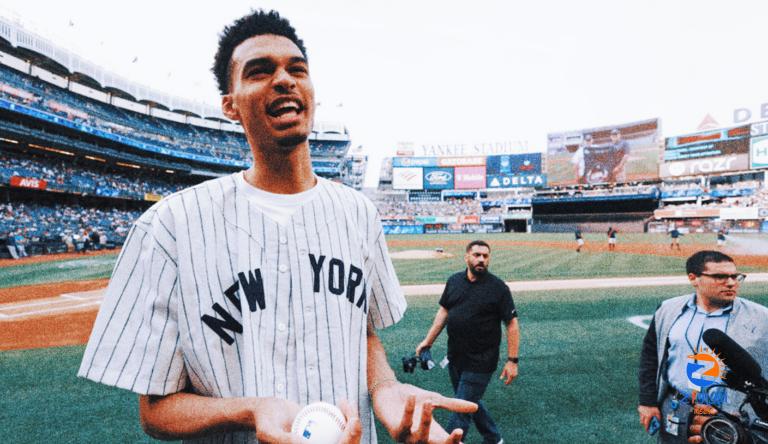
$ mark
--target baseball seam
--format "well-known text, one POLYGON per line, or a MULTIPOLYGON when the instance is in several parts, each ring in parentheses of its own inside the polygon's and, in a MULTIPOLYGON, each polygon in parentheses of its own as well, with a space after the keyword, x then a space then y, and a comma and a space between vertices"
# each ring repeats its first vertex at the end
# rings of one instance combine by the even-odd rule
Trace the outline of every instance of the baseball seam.
POLYGON ((312 406, 302 412, 304 413, 299 415, 298 421, 302 421, 305 417, 311 413, 318 412, 324 413, 331 417, 336 425, 343 431, 345 427, 345 423, 336 413, 324 406, 312 406))

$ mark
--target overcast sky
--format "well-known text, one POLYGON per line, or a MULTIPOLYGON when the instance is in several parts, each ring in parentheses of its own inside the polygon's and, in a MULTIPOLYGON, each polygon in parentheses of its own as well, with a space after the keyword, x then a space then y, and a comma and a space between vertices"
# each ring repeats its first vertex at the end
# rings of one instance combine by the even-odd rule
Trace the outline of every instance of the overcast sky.
POLYGON ((227 0, 200 6, 183 1, 5 0, 4 5, 18 14, 18 18, 38 32, 51 35, 58 43, 113 71, 165 92, 216 105, 219 98, 210 69, 221 29, 253 8, 276 9, 292 22, 306 45, 318 102, 318 119, 344 121, 355 145, 371 158, 367 186, 374 186, 378 177, 378 158, 395 154, 397 142, 438 143, 527 141, 531 151, 545 151, 547 133, 661 118, 663 137, 694 132, 708 113, 722 126, 734 125, 734 109, 749 108, 755 121, 760 120, 760 105, 768 102, 765 19, 768 15, 768 1, 741 1, 421 1, 245 1, 227 0))

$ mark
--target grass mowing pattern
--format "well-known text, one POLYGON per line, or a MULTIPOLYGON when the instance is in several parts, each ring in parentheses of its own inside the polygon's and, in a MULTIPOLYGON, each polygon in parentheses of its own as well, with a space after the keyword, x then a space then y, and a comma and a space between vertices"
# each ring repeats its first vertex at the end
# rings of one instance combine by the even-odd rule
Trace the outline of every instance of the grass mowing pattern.
POLYGON ((90 256, 79 259, 74 259, 4 267, 0 268, 0 288, 34 285, 70 281, 97 279, 109 278, 119 254, 109 255, 90 256))
POLYGON ((3 424, 3 442, 23 444, 33 442, 68 443, 155 442, 144 433, 139 423, 138 406, 138 395, 127 391, 104 386, 75 377, 84 351, 84 346, 67 347, 33 350, 0 352, 0 385, 2 392, 0 399, 0 420, 3 424))
MULTIPOLYGON (((662 300, 692 291, 690 286, 545 291, 513 293, 521 318, 520 376, 507 388, 498 379, 499 369, 483 399, 500 427, 506 443, 588 442, 593 443, 651 443, 657 440, 644 434, 637 416, 637 367, 644 330, 625 321, 628 316, 650 315, 662 300)), ((144 434, 138 420, 138 395, 76 378, 84 346, 37 350, 0 352, 0 418, 3 422, 4 443, 25 443, 42 439, 56 443, 156 442, 144 434)), ((493 249, 492 271, 506 280, 683 274, 684 258, 582 252, 577 258, 575 252, 510 247, 493 249)), ((453 396, 447 371, 439 368, 404 375, 400 358, 411 354, 426 333, 434 317, 439 296, 408 297, 409 307, 403 320, 395 326, 378 332, 388 354, 389 362, 401 381, 453 396)), ((108 277, 116 257, 104 263, 88 262, 94 258, 2 268, 0 287, 108 277)), ((444 283, 448 276, 464 268, 463 247, 457 247, 459 258, 434 260, 394 260, 395 266, 403 284, 444 283)), ((750 283, 748 278, 740 292, 742 296, 768 306, 768 284, 750 283)), ((506 235, 483 235, 493 246, 493 240, 519 237, 523 239, 572 240, 572 235, 506 235)), ((438 362, 445 355, 446 335, 442 334, 432 349, 438 362)), ((388 433, 377 423, 380 443, 392 443, 388 433)), ((464 442, 474 444, 481 441, 474 427, 464 442)), ((469 241, 477 235, 456 235, 444 237, 469 241)), ((435 416, 444 425, 449 413, 441 410, 435 416)), ((766 271, 741 267, 742 272, 766 271)), ((604 236, 595 235, 595 241, 604 241, 604 236)), ((402 239, 415 236, 398 236, 389 238, 402 239)))
MULTIPOLYGON (((540 444, 557 442, 622 443, 653 443, 657 438, 647 436, 639 423, 637 411, 637 373, 640 349, 646 331, 625 320, 631 316, 652 314, 660 301, 692 291, 690 286, 668 286, 648 288, 624 288, 515 293, 514 298, 521 317, 520 376, 507 388, 499 379, 501 364, 482 400, 495 418, 506 443, 523 443, 540 444)), ((428 372, 419 368, 412 374, 403 373, 400 358, 411 354, 426 333, 437 311, 439 296, 409 297, 409 308, 404 319, 395 326, 378 332, 388 354, 388 359, 400 380, 450 396, 452 391, 447 371, 438 367, 428 372)), ((744 284, 741 296, 768 306, 768 284, 744 284)), ((438 361, 445 357, 446 337, 443 333, 433 347, 433 357, 438 361)), ((464 441, 468 444, 480 444, 481 438, 474 427, 464 441)), ((379 442, 392 442, 382 425, 378 424, 379 442)), ((436 416, 442 424, 446 424, 449 414, 439 410, 436 416)))

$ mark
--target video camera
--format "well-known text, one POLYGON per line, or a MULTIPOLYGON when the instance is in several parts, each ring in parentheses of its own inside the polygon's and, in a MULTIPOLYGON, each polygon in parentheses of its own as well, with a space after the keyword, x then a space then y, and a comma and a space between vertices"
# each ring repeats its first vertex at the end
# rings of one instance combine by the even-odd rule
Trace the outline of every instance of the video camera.
POLYGON ((762 370, 759 364, 740 346, 723 332, 716 329, 711 329, 704 332, 702 339, 730 367, 726 380, 727 384, 715 384, 708 387, 707 391, 716 387, 726 387, 746 394, 746 398, 739 408, 739 415, 723 412, 713 416, 702 425, 701 436, 705 444, 751 444, 768 443, 768 390, 768 381, 762 377, 762 370), (748 403, 759 418, 750 419, 749 414, 743 407, 748 403))
POLYGON ((403 367, 403 371, 406 373, 413 373, 418 363, 420 363, 423 370, 430 370, 436 366, 434 362, 431 354, 430 347, 423 347, 420 353, 417 357, 415 353, 408 357, 402 357, 403 367))

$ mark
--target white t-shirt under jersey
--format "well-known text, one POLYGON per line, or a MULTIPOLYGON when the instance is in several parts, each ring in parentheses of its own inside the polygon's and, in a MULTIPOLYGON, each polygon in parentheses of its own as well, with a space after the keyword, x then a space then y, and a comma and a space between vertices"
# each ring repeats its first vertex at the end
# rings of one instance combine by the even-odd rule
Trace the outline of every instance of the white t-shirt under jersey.
POLYGON ((261 211, 284 227, 289 224, 291 216, 297 212, 303 205, 309 202, 317 196, 318 190, 317 183, 309 190, 296 194, 276 194, 265 191, 248 184, 244 177, 244 171, 235 175, 238 187, 242 187, 246 198, 261 211))

